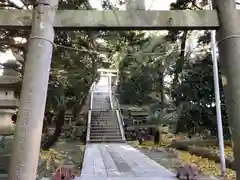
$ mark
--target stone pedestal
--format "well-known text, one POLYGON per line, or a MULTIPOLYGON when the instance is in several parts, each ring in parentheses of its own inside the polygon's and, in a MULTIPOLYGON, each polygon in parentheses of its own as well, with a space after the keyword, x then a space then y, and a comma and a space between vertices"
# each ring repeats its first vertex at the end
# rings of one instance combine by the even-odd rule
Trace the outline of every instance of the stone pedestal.
POLYGON ((13 124, 12 119, 12 114, 13 116, 16 112, 16 110, 8 109, 0 109, 0 123, 1 121, 0 130, 0 134, 3 135, 7 135, 14 134, 15 125, 13 124))

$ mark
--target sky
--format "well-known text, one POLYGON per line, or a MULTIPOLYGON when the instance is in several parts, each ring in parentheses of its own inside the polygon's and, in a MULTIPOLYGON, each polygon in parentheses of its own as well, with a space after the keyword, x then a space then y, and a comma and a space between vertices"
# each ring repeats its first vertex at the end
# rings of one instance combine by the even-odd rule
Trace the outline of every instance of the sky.
MULTIPOLYGON (((177 1, 175 0, 145 0, 145 8, 148 10, 169 10, 169 7, 170 3, 177 1)), ((102 9, 101 5, 101 1, 103 0, 89 0, 89 1, 93 8, 100 9, 98 10, 102 9)), ((118 0, 109 0, 113 5, 117 4, 116 1, 118 0)), ((120 9, 123 9, 123 7, 120 7, 120 9)))

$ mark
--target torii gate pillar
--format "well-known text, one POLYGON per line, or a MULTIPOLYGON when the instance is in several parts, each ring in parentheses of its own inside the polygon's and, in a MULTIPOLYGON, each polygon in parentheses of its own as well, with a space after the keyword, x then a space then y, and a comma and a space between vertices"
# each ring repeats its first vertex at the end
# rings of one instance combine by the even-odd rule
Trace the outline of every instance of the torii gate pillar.
POLYGON ((24 75, 23 79, 20 103, 13 145, 13 151, 11 157, 10 170, 8 180, 35 180, 37 171, 41 138, 46 99, 52 53, 54 36, 53 24, 56 10, 58 4, 58 0, 37 0, 36 8, 33 10, 32 27, 31 34, 28 43, 28 50, 26 58, 24 75))
POLYGON ((239 19, 240 17, 235 5, 235 0, 215 0, 214 3, 215 9, 217 9, 219 18, 220 26, 217 30, 217 37, 220 56, 220 63, 221 71, 226 79, 226 83, 225 90, 227 104, 228 116, 232 134, 232 139, 234 143, 234 147, 233 147, 235 163, 234 162, 234 167, 237 173, 237 180, 240 180, 240 143, 236 143, 240 141, 240 23, 239 19))

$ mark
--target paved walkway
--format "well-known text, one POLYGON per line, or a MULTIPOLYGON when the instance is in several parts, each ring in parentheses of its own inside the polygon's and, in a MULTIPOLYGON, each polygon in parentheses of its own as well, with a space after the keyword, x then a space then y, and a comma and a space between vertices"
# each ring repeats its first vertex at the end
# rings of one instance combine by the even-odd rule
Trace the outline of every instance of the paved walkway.
POLYGON ((133 180, 172 180, 176 179, 174 174, 146 156, 138 150, 126 144, 87 144, 86 147, 82 169, 81 180, 126 180, 124 179, 133 180))

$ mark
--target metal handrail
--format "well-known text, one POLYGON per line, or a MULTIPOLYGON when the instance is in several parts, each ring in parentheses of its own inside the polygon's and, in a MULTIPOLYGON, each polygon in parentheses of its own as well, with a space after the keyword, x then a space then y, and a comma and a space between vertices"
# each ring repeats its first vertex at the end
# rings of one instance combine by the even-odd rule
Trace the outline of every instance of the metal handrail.
POLYGON ((113 92, 111 90, 110 99, 110 100, 112 108, 113 109, 115 110, 117 118, 119 125, 122 138, 122 140, 126 141, 124 140, 126 140, 125 135, 124 128, 123 130, 124 125, 123 116, 120 109, 120 105, 118 100, 115 95, 115 93, 111 93, 113 92), (113 101, 114 98, 114 103, 113 101))
POLYGON ((119 112, 119 113, 121 120, 122 125, 124 125, 123 116, 122 112, 121 111, 120 104, 117 97, 115 96, 117 95, 111 95, 114 96, 114 101, 115 99, 114 103, 115 101, 114 105, 114 109, 118 110, 119 112))
POLYGON ((119 110, 116 110, 117 119, 120 126, 119 125, 121 134, 122 137, 122 140, 126 141, 125 133, 123 127, 123 123, 121 126, 122 120, 122 118, 120 116, 119 110))
POLYGON ((90 105, 88 113, 88 118, 87 129, 87 133, 86 142, 88 143, 90 140, 90 135, 91 121, 91 113, 92 115, 91 111, 93 107, 93 91, 95 86, 95 82, 94 82, 91 87, 89 91, 90 101, 90 105))

